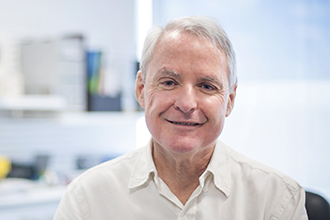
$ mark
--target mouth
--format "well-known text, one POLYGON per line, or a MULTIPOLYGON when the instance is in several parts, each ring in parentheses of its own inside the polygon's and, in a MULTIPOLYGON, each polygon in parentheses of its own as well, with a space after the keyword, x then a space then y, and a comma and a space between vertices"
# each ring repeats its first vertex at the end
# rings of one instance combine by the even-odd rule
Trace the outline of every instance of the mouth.
POLYGON ((194 126, 203 125, 200 123, 186 122, 179 122, 167 120, 165 120, 173 124, 181 125, 188 126, 194 126))

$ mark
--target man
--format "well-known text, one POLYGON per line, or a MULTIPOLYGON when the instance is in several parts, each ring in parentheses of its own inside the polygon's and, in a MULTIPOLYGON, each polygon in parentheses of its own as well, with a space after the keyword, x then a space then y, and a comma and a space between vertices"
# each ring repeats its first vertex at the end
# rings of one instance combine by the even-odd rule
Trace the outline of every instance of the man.
POLYGON ((61 202, 55 219, 98 219, 158 219, 215 219, 236 220, 248 219, 253 220, 270 219, 301 220, 307 218, 304 206, 304 191, 301 186, 286 176, 265 166, 244 157, 217 140, 223 128, 225 119, 232 111, 235 99, 237 85, 235 65, 235 54, 230 42, 222 28, 213 20, 202 17, 187 17, 171 21, 164 29, 160 28, 154 29, 147 36, 141 61, 141 71, 137 72, 136 89, 136 98, 145 111, 146 122, 152 136, 150 143, 145 147, 93 168, 86 172, 71 183, 66 194, 61 202))

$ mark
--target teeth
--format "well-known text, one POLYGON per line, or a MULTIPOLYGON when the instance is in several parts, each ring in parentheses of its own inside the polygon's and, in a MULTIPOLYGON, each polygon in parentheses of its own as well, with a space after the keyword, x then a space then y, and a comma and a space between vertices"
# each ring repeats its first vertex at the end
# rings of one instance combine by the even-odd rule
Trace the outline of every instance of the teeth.
POLYGON ((180 125, 190 125, 191 126, 198 125, 198 123, 188 123, 176 122, 172 122, 172 123, 180 125))

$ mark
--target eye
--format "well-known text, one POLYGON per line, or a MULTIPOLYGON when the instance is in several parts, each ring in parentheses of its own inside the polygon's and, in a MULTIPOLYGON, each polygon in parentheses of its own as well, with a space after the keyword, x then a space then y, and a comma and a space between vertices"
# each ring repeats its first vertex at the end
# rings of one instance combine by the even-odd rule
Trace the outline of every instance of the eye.
POLYGON ((215 90, 216 88, 214 86, 207 84, 202 84, 201 87, 206 90, 215 90))
POLYGON ((165 89, 171 89, 175 87, 178 83, 175 81, 171 79, 164 79, 160 81, 160 86, 165 89))
POLYGON ((199 86, 204 90, 209 91, 213 91, 217 90, 217 87, 213 85, 207 83, 203 83, 199 86))
POLYGON ((207 94, 213 94, 218 92, 219 91, 218 87, 212 84, 208 83, 201 83, 199 86, 199 87, 201 90, 203 92, 207 94))
POLYGON ((175 84, 174 81, 168 81, 170 80, 163 82, 162 84, 166 86, 171 86, 175 84))

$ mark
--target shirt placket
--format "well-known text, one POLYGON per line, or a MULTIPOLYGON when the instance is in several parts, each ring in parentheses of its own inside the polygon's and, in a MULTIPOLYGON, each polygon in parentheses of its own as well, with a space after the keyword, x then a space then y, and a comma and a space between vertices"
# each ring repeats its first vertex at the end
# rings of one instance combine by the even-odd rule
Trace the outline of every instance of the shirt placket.
POLYGON ((195 198, 190 201, 189 200, 189 204, 187 203, 183 208, 180 214, 177 219, 180 220, 195 220, 197 207, 197 198, 195 198))
POLYGON ((196 218, 197 205, 198 197, 203 191, 203 188, 200 186, 198 186, 189 199, 183 208, 178 217, 177 220, 195 220, 196 218))
POLYGON ((200 184, 195 190, 185 205, 182 205, 182 204, 179 200, 170 190, 164 182, 156 175, 154 179, 154 181, 158 189, 158 192, 162 195, 174 205, 176 206, 177 212, 178 215, 177 220, 195 220, 196 218, 197 204, 198 200, 198 196, 202 193, 207 191, 209 181, 210 181, 208 177, 209 177, 208 173, 202 177, 200 181, 200 184))

